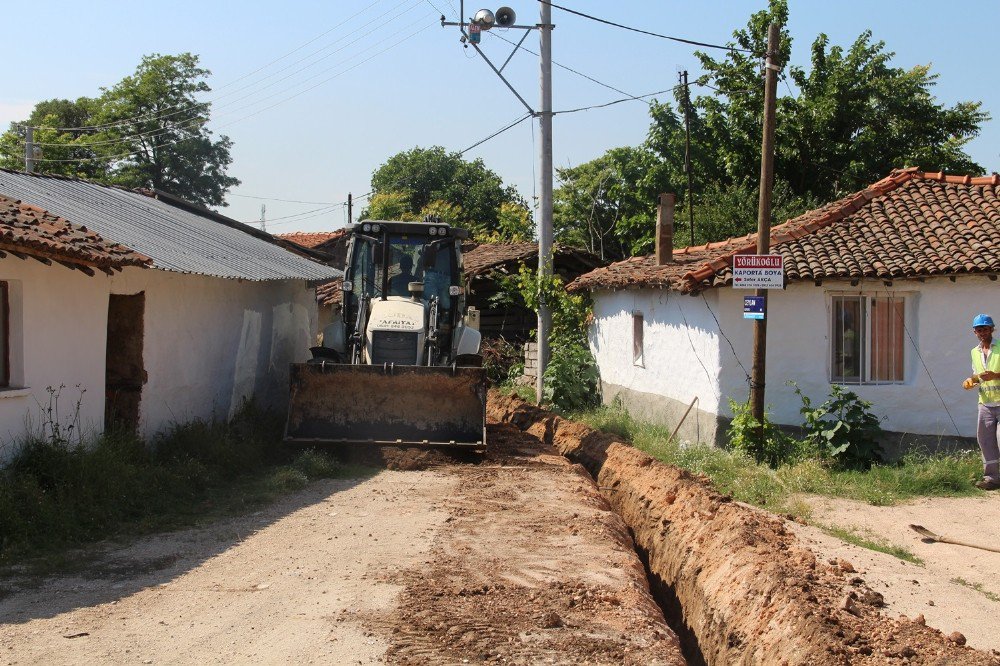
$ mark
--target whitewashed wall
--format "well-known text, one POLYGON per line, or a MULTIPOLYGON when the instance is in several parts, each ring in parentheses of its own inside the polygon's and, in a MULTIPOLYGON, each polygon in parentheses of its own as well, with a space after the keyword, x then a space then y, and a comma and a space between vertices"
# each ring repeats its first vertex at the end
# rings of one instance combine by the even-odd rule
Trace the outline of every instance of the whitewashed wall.
POLYGON ((296 280, 261 283, 129 268, 111 278, 99 272, 94 278, 60 266, 8 258, 0 261, 0 279, 10 282, 12 388, 0 390, 0 465, 7 461, 29 431, 37 431, 45 417, 40 411, 50 403, 47 388, 63 386, 59 402, 63 425, 67 425, 79 400, 80 424, 88 435, 104 429, 108 295, 145 292, 144 365, 149 377, 140 402, 140 430, 146 437, 176 423, 198 418, 228 418, 252 395, 260 404, 280 410, 286 408, 289 364, 307 359, 318 328, 315 290, 296 280))
POLYGON ((307 289, 304 281, 252 282, 138 269, 127 269, 112 280, 112 294, 133 294, 144 291, 146 300, 144 363, 149 382, 144 386, 140 406, 141 429, 147 436, 172 424, 199 418, 228 418, 238 410, 245 399, 254 395, 259 404, 281 410, 287 402, 289 363, 308 359, 318 323, 314 289, 307 289))
MULTIPOLYGON (((975 313, 986 311, 1000 317, 1000 285, 983 277, 960 277, 954 283, 947 279, 930 279, 926 282, 897 282, 887 287, 880 280, 851 287, 849 283, 791 284, 786 290, 769 292, 766 400, 775 423, 800 425, 800 401, 786 381, 793 380, 815 401, 822 401, 829 392, 831 294, 893 295, 906 298, 905 382, 895 385, 852 386, 848 387, 873 404, 885 430, 932 436, 955 436, 975 436, 976 394, 961 389, 961 381, 970 374, 969 351, 976 343, 969 326, 975 313)), ((657 290, 635 290, 595 293, 594 322, 589 336, 604 384, 687 404, 696 395, 700 411, 730 417, 726 396, 745 401, 748 394, 747 374, 752 366, 753 322, 742 318, 742 297, 750 292, 724 287, 693 297, 657 290), (632 364, 632 311, 642 311, 645 318, 645 368, 632 364)))
MULTIPOLYGON (((904 382, 900 384, 849 386, 850 390, 873 403, 873 411, 883 419, 882 426, 885 430, 934 436, 975 437, 977 400, 975 393, 962 390, 961 381, 971 373, 969 353, 976 342, 971 330, 972 317, 979 312, 1000 312, 1000 285, 983 277, 959 277, 955 283, 944 277, 923 282, 897 281, 890 287, 877 280, 851 287, 848 283, 824 282, 822 286, 799 283, 772 294, 769 300, 767 375, 767 402, 777 423, 798 424, 800 400, 784 382, 792 378, 813 401, 824 399, 829 390, 831 311, 831 294, 905 297, 906 326, 908 333, 904 333, 904 382)), ((734 343, 747 368, 752 357, 752 326, 742 318, 742 294, 723 288, 722 326, 734 343), (730 330, 746 331, 745 335, 733 336, 730 330)), ((745 383, 742 372, 724 359, 723 390, 729 393, 745 383)))
POLYGON ((49 404, 48 388, 61 389, 58 402, 61 424, 65 427, 73 421, 76 404, 80 403, 79 422, 85 433, 94 433, 103 427, 106 334, 106 318, 110 278, 101 273, 91 277, 56 264, 48 267, 33 259, 23 260, 9 257, 0 261, 0 280, 8 280, 10 288, 10 334, 11 387, 0 391, 0 464, 6 461, 29 432, 36 432, 49 417, 41 413, 49 404))
POLYGON ((642 417, 671 426, 677 422, 696 397, 697 401, 681 432, 682 439, 712 441, 715 437, 715 417, 721 398, 720 340, 712 313, 718 310, 718 293, 713 292, 694 298, 665 290, 627 290, 594 293, 594 322, 590 331, 590 344, 601 373, 603 394, 606 403, 620 397, 634 413, 642 417), (644 323, 642 364, 633 361, 633 312, 642 312, 644 323))

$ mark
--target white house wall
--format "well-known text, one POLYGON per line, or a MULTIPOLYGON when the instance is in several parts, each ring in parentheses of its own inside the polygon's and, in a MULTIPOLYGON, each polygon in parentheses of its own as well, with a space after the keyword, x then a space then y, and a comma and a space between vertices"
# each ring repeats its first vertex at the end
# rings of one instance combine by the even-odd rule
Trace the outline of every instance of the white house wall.
POLYGON ((151 270, 127 269, 113 280, 112 294, 133 294, 145 291, 145 336, 143 353, 148 382, 143 388, 140 409, 141 429, 147 435, 190 419, 229 418, 253 395, 260 405, 281 410, 287 402, 289 363, 307 360, 315 334, 317 318, 314 289, 307 289, 304 281, 252 282, 151 270))
POLYGON ((0 280, 8 281, 10 298, 10 337, 11 387, 0 391, 0 465, 10 458, 15 446, 55 417, 41 412, 50 405, 49 387, 58 393, 59 424, 65 428, 72 424, 79 404, 79 426, 87 435, 103 428, 105 375, 106 319, 110 278, 101 273, 91 277, 56 264, 47 266, 33 259, 22 260, 8 257, 0 261, 0 280))
POLYGON ((712 312, 717 310, 718 294, 709 292, 705 298, 685 296, 665 290, 626 290, 613 292, 600 292, 594 295, 594 323, 590 330, 590 344, 601 373, 603 396, 606 403, 618 399, 625 401, 629 409, 641 417, 672 426, 677 423, 693 401, 697 400, 680 433, 682 438, 693 440, 714 440, 720 394, 720 339, 712 312), (642 312, 644 324, 642 363, 637 365, 633 359, 633 315, 642 312))
MULTIPOLYGON (((974 314, 987 311, 1000 316, 1000 290, 997 283, 984 277, 959 277, 955 283, 946 278, 920 282, 899 281, 888 287, 880 281, 850 286, 848 282, 798 283, 768 293, 766 403, 776 424, 801 425, 800 400, 786 382, 793 379, 814 402, 824 400, 829 391, 831 316, 830 306, 832 294, 885 296, 890 294, 907 299, 903 384, 848 386, 871 403, 885 430, 933 438, 975 436, 976 394, 961 389, 961 381, 970 374, 969 351, 976 343, 969 326, 974 314)), ((600 368, 606 401, 621 393, 645 414, 672 426, 679 420, 678 403, 687 406, 696 395, 701 425, 699 434, 682 428, 682 436, 719 441, 720 433, 713 433, 709 416, 731 417, 726 397, 744 401, 748 394, 747 374, 752 368, 753 322, 742 318, 742 298, 751 291, 724 287, 705 291, 704 299, 658 290, 633 290, 594 293, 594 323, 590 332, 591 347, 600 368), (644 313, 644 368, 632 364, 632 311, 644 313)))
MULTIPOLYGON (((899 281, 888 287, 880 281, 858 284, 825 282, 820 286, 798 283, 772 293, 769 303, 766 399, 776 423, 801 424, 800 401, 785 381, 793 379, 814 402, 823 400, 829 391, 831 316, 830 306, 832 294, 905 297, 904 378, 903 384, 851 385, 847 387, 872 404, 874 413, 883 418, 882 427, 890 431, 940 437, 975 437, 977 395, 963 390, 960 383, 971 373, 970 352, 976 341, 971 331, 971 320, 977 312, 1000 312, 1000 287, 985 277, 960 277, 954 283, 946 278, 929 279, 925 282, 899 281)), ((752 326, 742 318, 742 293, 724 287, 721 322, 747 368, 752 355, 752 326)), ((722 386, 726 393, 746 384, 742 371, 724 363, 722 386)))

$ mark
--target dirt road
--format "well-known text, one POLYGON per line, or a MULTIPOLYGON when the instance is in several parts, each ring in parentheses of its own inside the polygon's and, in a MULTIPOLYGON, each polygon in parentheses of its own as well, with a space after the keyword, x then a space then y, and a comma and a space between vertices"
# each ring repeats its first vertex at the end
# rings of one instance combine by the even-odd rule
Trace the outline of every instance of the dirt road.
POLYGON ((463 663, 683 663, 676 639, 653 602, 626 529, 581 470, 515 430, 494 424, 489 427, 495 450, 477 464, 433 456, 394 460, 395 467, 431 467, 423 469, 386 470, 368 479, 321 482, 258 513, 206 527, 156 536, 125 546, 107 547, 75 574, 52 577, 0 598, 0 664, 167 663, 463 663))
POLYGON ((822 559, 841 558, 850 560, 872 587, 884 596, 887 615, 923 616, 928 624, 947 634, 957 630, 966 637, 969 645, 988 652, 1000 650, 1000 636, 996 629, 996 615, 1000 607, 1000 586, 995 575, 1000 568, 1000 554, 951 544, 923 542, 918 534, 909 528, 909 524, 920 524, 952 538, 994 546, 1000 543, 1000 525, 991 518, 1000 512, 1000 495, 991 494, 986 496, 958 498, 925 498, 896 506, 883 507, 847 500, 810 496, 801 498, 812 507, 814 521, 820 524, 853 530, 862 537, 875 538, 907 549, 922 561, 910 563, 889 555, 846 543, 814 527, 793 525, 797 533, 822 559))

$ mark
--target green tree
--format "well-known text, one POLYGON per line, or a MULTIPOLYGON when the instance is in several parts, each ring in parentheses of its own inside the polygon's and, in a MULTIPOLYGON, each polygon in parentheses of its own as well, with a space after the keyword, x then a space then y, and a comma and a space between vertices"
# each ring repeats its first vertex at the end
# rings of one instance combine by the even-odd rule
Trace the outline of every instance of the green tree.
MULTIPOLYGON (((978 102, 961 102, 950 108, 938 103, 931 93, 937 77, 925 65, 906 69, 891 66, 892 54, 866 30, 847 50, 831 45, 823 33, 812 42, 810 68, 790 67, 778 95, 773 221, 778 223, 877 181, 897 167, 910 166, 977 175, 984 171, 962 150, 989 117, 978 102)), ((761 66, 769 23, 788 24, 787 0, 770 0, 769 9, 752 14, 746 28, 734 31, 733 49, 720 59, 697 53, 706 74, 696 81, 714 91, 691 100, 690 111, 695 245, 749 233, 756 229, 763 105, 761 66)), ((677 192, 675 245, 684 246, 690 242, 686 176, 683 169, 685 148, 682 110, 687 99, 679 89, 673 103, 654 102, 650 107, 651 125, 645 141, 640 147, 612 149, 593 161, 557 171, 562 186, 556 191, 555 227, 558 239, 613 259, 650 252, 653 247, 656 197, 659 192, 677 192)), ((792 51, 792 38, 783 27, 778 62, 787 63, 792 51)))
POLYGON ((149 187, 164 190, 204 206, 225 206, 225 193, 241 181, 224 173, 232 160, 230 155, 231 141, 226 135, 214 140, 207 126, 210 114, 210 104, 196 100, 196 95, 211 91, 204 80, 211 72, 198 66, 198 57, 188 52, 176 56, 154 54, 145 56, 133 75, 104 91, 93 119, 95 124, 105 126, 96 136, 111 142, 102 146, 102 152, 111 164, 111 181, 129 187, 149 187))
POLYGON ((144 57, 133 75, 128 76, 96 98, 81 98, 75 101, 53 99, 39 103, 27 121, 12 124, 10 130, 0 138, 3 167, 22 168, 25 125, 35 127, 34 139, 43 149, 43 158, 36 168, 40 172, 86 177, 129 187, 144 187, 160 189, 205 206, 225 206, 225 193, 240 181, 227 175, 232 143, 226 135, 214 140, 207 126, 210 114, 210 103, 197 101, 197 95, 211 91, 204 80, 211 72, 198 66, 198 57, 189 53, 174 56, 154 54, 144 57))
POLYGON ((554 193, 553 227, 556 238, 561 242, 586 249, 606 259, 615 260, 649 251, 652 246, 653 230, 650 225, 654 215, 657 193, 671 190, 671 174, 657 155, 645 147, 622 147, 610 150, 600 157, 575 167, 557 168, 557 176, 561 185, 554 193))
MULTIPOLYGON (((373 201, 379 197, 390 197, 393 202, 407 201, 406 210, 394 209, 395 217, 382 219, 421 219, 425 213, 439 214, 444 211, 451 216, 458 216, 453 221, 467 228, 477 237, 494 235, 503 228, 501 214, 504 204, 519 206, 527 213, 526 203, 512 186, 504 186, 502 179, 479 159, 469 162, 464 160, 459 153, 448 153, 443 147, 421 148, 417 147, 392 156, 372 174, 373 201)), ((375 218, 376 209, 371 205, 362 214, 362 218, 375 218)), ((516 233, 524 233, 524 228, 517 228, 516 233)), ((511 222, 509 211, 505 221, 511 222)))
POLYGON ((41 149, 43 162, 38 163, 36 170, 61 175, 99 180, 106 180, 108 171, 107 163, 99 159, 93 146, 92 130, 87 129, 97 106, 96 99, 81 97, 75 101, 60 99, 45 100, 36 104, 29 118, 22 122, 11 123, 9 130, 0 137, 0 167, 17 170, 24 168, 24 149, 27 125, 35 128, 32 141, 41 149))
MULTIPOLYGON (((828 200, 861 189, 885 176, 894 168, 909 166, 977 175, 984 171, 962 150, 989 117, 978 102, 961 102, 951 107, 938 103, 931 92, 937 78, 925 64, 906 69, 890 65, 894 54, 865 30, 848 49, 830 45, 828 36, 820 33, 812 43, 809 68, 789 67, 786 75, 799 89, 777 99, 776 179, 788 182, 793 193, 828 200)), ((731 51, 721 60, 698 52, 707 82, 722 93, 699 97, 693 101, 702 129, 699 144, 712 147, 717 168, 713 177, 724 183, 738 182, 759 171, 763 91, 758 54, 765 52, 767 25, 773 21, 785 26, 788 16, 787 0, 771 0, 769 9, 752 15, 745 29, 734 32, 734 45, 750 50, 752 54, 731 51)), ((791 36, 783 28, 780 61, 787 64, 792 47, 791 36)))

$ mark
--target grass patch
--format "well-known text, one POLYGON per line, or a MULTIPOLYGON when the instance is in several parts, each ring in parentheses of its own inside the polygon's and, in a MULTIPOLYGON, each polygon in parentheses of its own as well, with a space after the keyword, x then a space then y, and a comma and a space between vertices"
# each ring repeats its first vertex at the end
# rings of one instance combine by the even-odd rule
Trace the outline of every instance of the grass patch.
POLYGON ((851 544, 870 550, 887 554, 907 562, 921 566, 925 565, 923 560, 912 553, 909 549, 894 544, 883 538, 870 534, 865 534, 853 529, 829 525, 816 524, 822 531, 829 535, 851 544))
POLYGON ((814 458, 804 458, 773 469, 740 452, 703 445, 682 446, 671 438, 669 428, 635 420, 623 409, 611 406, 573 413, 567 416, 594 428, 616 434, 659 460, 708 476, 720 490, 739 500, 776 512, 803 515, 804 505, 793 498, 797 493, 806 493, 857 500, 876 505, 892 505, 912 498, 934 496, 950 497, 979 495, 983 492, 975 488, 970 481, 981 474, 981 461, 978 453, 971 451, 942 454, 911 453, 895 464, 875 465, 867 470, 844 470, 814 458))
POLYGON ((993 602, 1000 602, 1000 596, 987 590, 979 583, 971 583, 960 577, 950 579, 950 582, 970 588, 978 592, 993 602))
POLYGON ((282 422, 279 416, 248 406, 229 423, 198 421, 176 426, 147 443, 128 433, 107 433, 88 445, 75 445, 51 436, 25 442, 9 465, 0 472, 0 565, 7 565, 30 557, 53 556, 66 549, 114 536, 135 535, 187 526, 262 505, 320 478, 362 476, 372 471, 355 467, 347 468, 323 452, 290 450, 281 444, 282 422))

